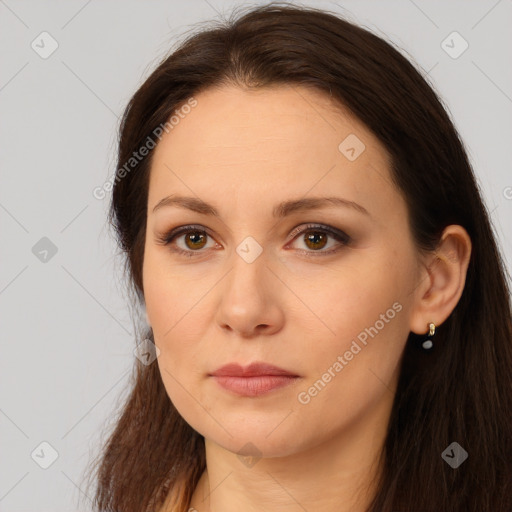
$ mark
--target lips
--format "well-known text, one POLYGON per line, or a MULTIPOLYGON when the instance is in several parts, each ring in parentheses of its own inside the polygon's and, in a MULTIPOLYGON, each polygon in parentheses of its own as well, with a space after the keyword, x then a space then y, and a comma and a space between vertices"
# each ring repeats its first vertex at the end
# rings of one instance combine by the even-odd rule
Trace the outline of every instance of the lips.
POLYGON ((242 397, 257 397, 290 385, 300 379, 298 375, 268 363, 257 362, 244 367, 236 363, 231 363, 223 366, 210 375, 217 383, 223 389, 242 397))
POLYGON ((243 377, 274 376, 294 377, 298 377, 298 375, 273 365, 261 362, 256 362, 244 367, 236 363, 230 363, 223 366, 209 375, 220 377, 243 377))

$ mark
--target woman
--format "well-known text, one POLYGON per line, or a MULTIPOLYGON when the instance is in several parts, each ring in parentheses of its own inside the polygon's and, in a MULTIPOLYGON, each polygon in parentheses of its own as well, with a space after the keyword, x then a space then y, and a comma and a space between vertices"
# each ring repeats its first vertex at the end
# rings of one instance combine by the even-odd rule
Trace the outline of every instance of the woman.
POLYGON ((332 14, 311 8, 272 4, 255 8, 232 21, 192 36, 159 65, 132 98, 123 117, 111 214, 136 298, 146 311, 148 326, 141 338, 149 338, 156 360, 148 353, 137 366, 134 387, 97 466, 97 510, 228 512, 232 510, 299 511, 512 511, 512 338, 509 293, 502 260, 462 142, 437 96, 415 68, 386 41, 332 14))

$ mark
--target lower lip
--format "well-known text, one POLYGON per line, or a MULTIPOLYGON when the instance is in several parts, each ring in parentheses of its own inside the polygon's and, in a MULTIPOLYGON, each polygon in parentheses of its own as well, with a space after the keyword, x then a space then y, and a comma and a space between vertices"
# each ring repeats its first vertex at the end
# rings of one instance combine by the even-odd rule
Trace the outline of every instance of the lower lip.
POLYGON ((219 385, 226 389, 242 396, 253 397, 258 396, 288 385, 295 381, 299 377, 291 376, 274 376, 265 375, 261 376, 245 377, 223 376, 213 376, 219 385))

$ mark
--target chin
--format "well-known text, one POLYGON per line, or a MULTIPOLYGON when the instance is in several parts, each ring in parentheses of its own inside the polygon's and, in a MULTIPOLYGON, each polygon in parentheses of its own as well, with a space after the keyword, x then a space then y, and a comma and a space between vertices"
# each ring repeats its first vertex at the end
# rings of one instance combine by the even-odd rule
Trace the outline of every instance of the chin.
POLYGON ((284 430, 279 434, 271 429, 264 428, 242 429, 231 428, 228 424, 225 427, 231 436, 222 429, 214 434, 210 435, 206 431, 203 435, 208 442, 214 443, 220 446, 226 450, 238 455, 244 464, 243 457, 254 458, 273 458, 286 457, 298 452, 306 448, 297 442, 303 442, 303 438, 299 440, 297 435, 284 430))

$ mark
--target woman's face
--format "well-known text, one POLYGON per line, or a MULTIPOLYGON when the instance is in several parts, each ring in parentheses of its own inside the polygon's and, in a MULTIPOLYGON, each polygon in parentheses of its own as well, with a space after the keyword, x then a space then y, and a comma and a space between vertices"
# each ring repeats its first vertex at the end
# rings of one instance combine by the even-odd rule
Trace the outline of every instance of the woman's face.
POLYGON ((162 139, 154 151, 150 178, 143 276, 147 314, 160 355, 157 360, 166 391, 183 418, 204 437, 235 453, 248 443, 261 455, 276 458, 305 450, 368 425, 385 430, 398 376, 398 366, 409 331, 419 273, 418 253, 412 241, 405 202, 391 181, 388 155, 377 139, 356 119, 335 109, 327 96, 308 88, 286 86, 246 91, 228 86, 195 95, 197 102, 162 139), (264 362, 284 369, 299 377, 282 381, 287 385, 251 396, 222 387, 212 373, 227 363, 246 364, 264 362), (160 242, 171 230, 190 225, 189 232, 180 232, 166 245, 160 242), (161 203, 165 197, 181 201, 161 203))

